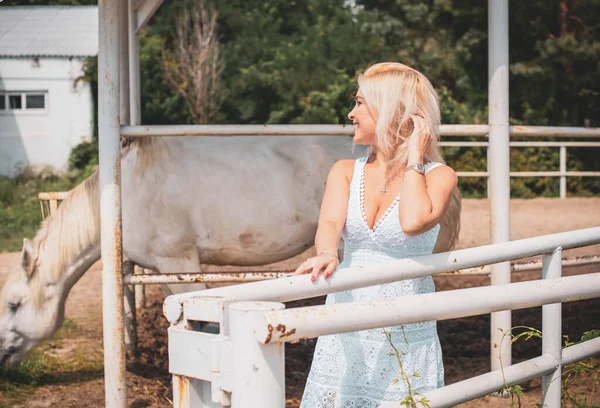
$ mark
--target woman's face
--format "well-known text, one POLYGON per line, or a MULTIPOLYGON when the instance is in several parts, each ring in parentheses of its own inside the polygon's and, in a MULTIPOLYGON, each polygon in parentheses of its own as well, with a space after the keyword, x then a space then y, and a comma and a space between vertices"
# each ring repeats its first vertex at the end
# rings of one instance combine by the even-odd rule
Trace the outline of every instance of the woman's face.
POLYGON ((371 145, 375 143, 376 129, 376 123, 371 115, 365 100, 361 91, 359 90, 355 99, 355 105, 351 112, 348 114, 348 118, 353 122, 354 128, 354 143, 362 145, 371 145))

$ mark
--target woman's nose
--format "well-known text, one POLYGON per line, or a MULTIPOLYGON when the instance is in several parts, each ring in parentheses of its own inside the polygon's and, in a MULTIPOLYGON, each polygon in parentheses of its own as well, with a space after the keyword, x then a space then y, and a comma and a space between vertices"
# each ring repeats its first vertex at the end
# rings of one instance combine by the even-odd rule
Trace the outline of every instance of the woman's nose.
POLYGON ((354 112, 354 109, 352 110, 348 113, 348 119, 352 121, 353 121, 354 117, 353 110, 354 112))

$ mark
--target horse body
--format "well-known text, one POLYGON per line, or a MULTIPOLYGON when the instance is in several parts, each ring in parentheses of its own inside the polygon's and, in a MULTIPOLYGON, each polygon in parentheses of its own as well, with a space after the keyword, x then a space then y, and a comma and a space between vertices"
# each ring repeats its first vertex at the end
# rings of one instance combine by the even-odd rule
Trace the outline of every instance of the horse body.
MULTIPOLYGON (((123 155, 121 164, 122 196, 123 256, 125 261, 164 273, 199 272, 201 264, 260 265, 287 259, 313 246, 319 211, 328 171, 336 160, 352 157, 349 138, 336 137, 210 137, 196 138, 174 137, 166 140, 154 139, 132 144, 123 155)), ((7 279, 0 295, 0 366, 18 364, 26 352, 54 333, 62 324, 66 298, 71 288, 90 266, 100 258, 100 220, 98 176, 96 172, 70 193, 53 216, 45 220, 33 241, 25 240, 20 264, 7 279)), ((461 195, 456 191, 453 202, 442 224, 436 252, 448 250, 457 241, 461 195)))
POLYGON ((172 138, 148 148, 164 152, 152 167, 140 166, 136 151, 124 157, 122 175, 124 256, 138 264, 165 272, 184 272, 170 269, 181 262, 193 264, 192 271, 199 271, 200 263, 215 264, 260 265, 283 260, 302 252, 312 245, 327 173, 336 160, 349 156, 348 139, 325 137, 306 138, 290 137, 211 137, 198 140, 190 138, 172 138))

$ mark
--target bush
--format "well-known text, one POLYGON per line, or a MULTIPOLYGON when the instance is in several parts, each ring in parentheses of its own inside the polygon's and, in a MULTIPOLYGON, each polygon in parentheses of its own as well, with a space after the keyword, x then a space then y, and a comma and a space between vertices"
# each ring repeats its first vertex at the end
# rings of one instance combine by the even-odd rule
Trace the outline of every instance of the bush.
POLYGON ((98 164, 98 160, 99 154, 98 149, 98 145, 96 141, 89 142, 85 141, 74 147, 71 152, 68 161, 68 167, 70 171, 77 170, 84 170, 90 165, 94 166, 98 164))

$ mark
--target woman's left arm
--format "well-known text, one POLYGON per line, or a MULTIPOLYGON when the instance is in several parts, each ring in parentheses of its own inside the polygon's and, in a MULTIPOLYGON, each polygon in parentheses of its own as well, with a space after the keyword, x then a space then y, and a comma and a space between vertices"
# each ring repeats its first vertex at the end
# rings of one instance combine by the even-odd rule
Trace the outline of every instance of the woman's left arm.
MULTIPOLYGON (((456 174, 449 166, 440 166, 422 175, 413 170, 407 170, 404 175, 402 188, 399 201, 399 214, 402 230, 408 235, 418 235, 429 230, 438 224, 448 209, 453 193, 458 181, 456 174)), ((423 162, 424 153, 431 140, 431 135, 423 131, 425 125, 423 119, 418 117, 413 117, 415 125, 415 130, 407 140, 409 153, 408 158, 408 166, 423 162)))

